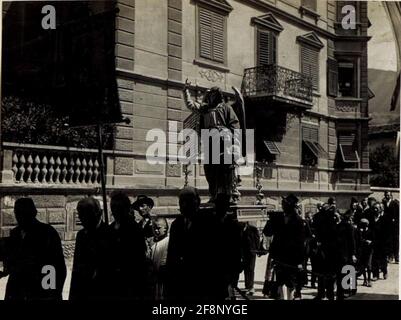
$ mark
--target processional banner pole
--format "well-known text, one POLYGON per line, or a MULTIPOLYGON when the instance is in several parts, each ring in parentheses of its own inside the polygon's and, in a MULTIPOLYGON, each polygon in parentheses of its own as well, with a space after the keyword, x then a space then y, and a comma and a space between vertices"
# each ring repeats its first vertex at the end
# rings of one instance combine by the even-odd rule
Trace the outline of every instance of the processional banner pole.
POLYGON ((100 123, 97 125, 98 133, 98 150, 99 166, 101 183, 102 193, 103 203, 104 221, 107 226, 109 224, 108 213, 107 199, 106 180, 104 167, 103 147, 102 130, 102 126, 100 123))

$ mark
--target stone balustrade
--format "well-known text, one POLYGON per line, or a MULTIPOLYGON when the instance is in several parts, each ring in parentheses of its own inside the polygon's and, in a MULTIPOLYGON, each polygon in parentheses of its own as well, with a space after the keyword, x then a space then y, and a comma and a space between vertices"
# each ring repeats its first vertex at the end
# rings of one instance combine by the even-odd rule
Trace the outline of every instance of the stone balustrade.
POLYGON ((96 150, 80 149, 73 150, 63 147, 22 145, 10 144, 5 144, 3 163, 3 180, 17 184, 38 184, 83 185, 96 185, 100 184, 100 167, 96 150))

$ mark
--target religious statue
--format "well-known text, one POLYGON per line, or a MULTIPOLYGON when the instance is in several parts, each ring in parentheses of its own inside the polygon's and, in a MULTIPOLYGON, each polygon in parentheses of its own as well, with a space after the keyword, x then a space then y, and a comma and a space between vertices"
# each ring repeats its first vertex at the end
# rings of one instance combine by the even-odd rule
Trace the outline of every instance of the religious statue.
POLYGON ((235 102, 231 104, 227 103, 221 89, 217 87, 213 87, 207 90, 201 102, 192 99, 189 91, 190 83, 187 78, 184 89, 184 100, 187 107, 190 111, 199 115, 199 128, 201 131, 201 139, 205 157, 203 162, 205 175, 209 186, 210 202, 214 202, 219 193, 229 194, 232 203, 236 203, 240 195, 237 188, 240 181, 238 174, 238 167, 239 163, 246 155, 246 147, 244 101, 241 94, 237 88, 232 87, 235 93, 235 102), (216 146, 217 142, 219 147, 216 146))

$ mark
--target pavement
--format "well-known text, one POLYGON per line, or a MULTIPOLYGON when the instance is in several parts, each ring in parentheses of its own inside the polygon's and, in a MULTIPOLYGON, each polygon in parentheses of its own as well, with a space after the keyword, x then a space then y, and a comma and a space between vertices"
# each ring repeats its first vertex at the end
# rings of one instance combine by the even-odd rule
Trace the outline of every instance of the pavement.
MULTIPOLYGON (((362 279, 358 279, 358 289, 356 295, 346 299, 349 300, 398 300, 399 298, 398 294, 399 290, 399 264, 389 263, 388 268, 388 279, 379 279, 378 281, 372 282, 373 286, 369 288, 362 286, 362 279)), ((257 257, 255 269, 255 295, 248 298, 251 300, 270 300, 263 297, 262 290, 263 287, 267 256, 263 256, 258 258, 257 257)), ((63 299, 68 300, 69 286, 71 279, 71 275, 72 259, 66 260, 67 268, 67 277, 63 292, 63 299)), ((317 295, 317 290, 309 287, 304 287, 302 291, 302 299, 307 300, 312 299, 317 295)), ((0 300, 3 300, 5 291, 6 284, 8 277, 0 279, 0 300)), ((244 281, 243 274, 241 274, 238 289, 244 289, 244 281)))
MULTIPOLYGON (((368 287, 362 286, 363 280, 364 279, 358 278, 357 294, 345 300, 399 300, 399 264, 389 263, 388 266, 388 278, 384 280, 381 273, 381 279, 372 282, 372 287, 368 287)), ((255 274, 255 294, 248 299, 253 300, 270 300, 263 297, 262 289, 263 287, 267 256, 263 256, 256 259, 255 274)), ((317 290, 310 287, 304 287, 302 291, 302 300, 308 300, 312 299, 317 295, 317 290)), ((241 274, 238 289, 245 289, 243 274, 241 274)))

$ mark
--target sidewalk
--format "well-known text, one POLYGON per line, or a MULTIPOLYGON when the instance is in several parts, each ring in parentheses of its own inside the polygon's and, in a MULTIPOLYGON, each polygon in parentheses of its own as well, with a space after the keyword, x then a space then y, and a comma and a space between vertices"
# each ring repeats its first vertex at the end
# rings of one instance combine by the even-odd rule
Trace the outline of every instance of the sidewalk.
MULTIPOLYGON (((357 294, 346 300, 398 300, 399 274, 399 264, 388 263, 388 279, 386 280, 381 279, 372 283, 372 287, 370 288, 362 286, 363 280, 358 278, 357 294)), ((270 300, 263 297, 262 291, 264 279, 267 256, 263 256, 256 259, 255 276, 255 294, 249 299, 264 300, 270 300)), ((302 291, 302 299, 306 300, 315 298, 318 289, 313 289, 309 287, 304 287, 302 291)), ((244 281, 243 274, 241 274, 238 288, 243 289, 244 287, 244 281)))
MULTIPOLYGON (((389 263, 388 268, 389 276, 387 280, 382 279, 371 283, 374 285, 370 288, 361 286, 362 280, 358 279, 358 290, 357 294, 349 299, 356 300, 398 300, 399 270, 399 265, 389 263)), ((270 300, 263 297, 262 290, 264 281, 265 269, 267 259, 267 255, 256 259, 255 276, 255 295, 249 299, 264 300, 270 300)), ((63 298, 68 299, 69 288, 71 277, 71 272, 72 260, 66 260, 67 268, 67 276, 63 292, 63 298)), ((313 299, 317 292, 317 289, 305 288, 302 291, 302 299, 308 300, 309 299, 313 299)), ((5 286, 8 278, 4 278, 0 280, 0 300, 4 300, 5 286)), ((244 289, 244 283, 243 274, 241 274, 239 284, 240 289, 244 289)))

